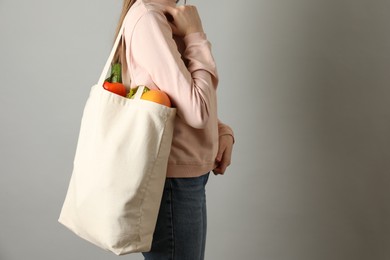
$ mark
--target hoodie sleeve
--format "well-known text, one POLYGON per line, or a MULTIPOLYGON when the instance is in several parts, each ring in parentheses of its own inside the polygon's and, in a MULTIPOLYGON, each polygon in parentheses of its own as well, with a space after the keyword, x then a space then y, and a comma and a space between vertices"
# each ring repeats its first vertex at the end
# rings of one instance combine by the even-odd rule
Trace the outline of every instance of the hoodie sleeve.
POLYGON ((185 49, 182 57, 187 61, 185 65, 172 34, 172 30, 164 14, 155 10, 149 10, 139 19, 134 29, 131 39, 131 50, 132 62, 134 62, 148 72, 153 81, 160 89, 168 94, 173 105, 177 107, 178 116, 182 118, 189 126, 196 128, 204 128, 208 120, 211 108, 216 107, 216 92, 216 88, 218 83, 218 79, 215 61, 211 52, 211 44, 207 39, 205 33, 198 32, 190 34, 184 37, 185 49))

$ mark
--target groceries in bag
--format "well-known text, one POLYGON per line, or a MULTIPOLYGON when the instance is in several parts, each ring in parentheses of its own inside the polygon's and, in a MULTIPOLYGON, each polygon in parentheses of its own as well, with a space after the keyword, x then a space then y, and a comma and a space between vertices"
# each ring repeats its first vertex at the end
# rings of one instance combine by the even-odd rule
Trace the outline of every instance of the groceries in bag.
MULTIPOLYGON (((130 98, 134 98, 134 94, 135 94, 139 86, 133 88, 127 93, 126 87, 122 84, 121 69, 121 63, 116 63, 111 66, 111 73, 109 77, 105 81, 103 85, 104 89, 124 97, 130 98)), ((160 90, 151 90, 145 86, 141 99, 151 101, 171 108, 171 102, 167 94, 160 90)))

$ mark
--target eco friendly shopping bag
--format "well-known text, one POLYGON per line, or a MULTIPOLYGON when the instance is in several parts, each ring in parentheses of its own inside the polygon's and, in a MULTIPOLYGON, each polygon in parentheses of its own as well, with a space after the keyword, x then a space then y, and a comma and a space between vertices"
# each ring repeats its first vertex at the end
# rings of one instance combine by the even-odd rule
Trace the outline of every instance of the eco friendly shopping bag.
POLYGON ((168 158, 171 146, 176 109, 141 99, 142 87, 138 89, 134 99, 129 99, 110 92, 103 88, 104 79, 107 73, 123 33, 123 24, 98 82, 92 87, 84 109, 74 161, 74 166, 66 196, 58 221, 82 238, 104 249, 119 255, 135 252, 145 252, 150 250, 165 181, 168 158))

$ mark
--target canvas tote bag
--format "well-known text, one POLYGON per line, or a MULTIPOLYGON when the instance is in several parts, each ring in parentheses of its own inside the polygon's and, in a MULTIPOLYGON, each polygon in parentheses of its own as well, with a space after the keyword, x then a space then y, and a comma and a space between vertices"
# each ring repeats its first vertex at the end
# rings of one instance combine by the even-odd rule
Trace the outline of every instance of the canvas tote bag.
POLYGON ((135 99, 129 99, 107 91, 102 86, 123 33, 123 24, 97 84, 92 87, 84 109, 74 161, 73 170, 64 203, 58 221, 82 238, 104 249, 119 255, 135 252, 145 252, 150 250, 166 176, 167 164, 171 146, 176 109, 141 99, 142 87, 138 89, 135 99))

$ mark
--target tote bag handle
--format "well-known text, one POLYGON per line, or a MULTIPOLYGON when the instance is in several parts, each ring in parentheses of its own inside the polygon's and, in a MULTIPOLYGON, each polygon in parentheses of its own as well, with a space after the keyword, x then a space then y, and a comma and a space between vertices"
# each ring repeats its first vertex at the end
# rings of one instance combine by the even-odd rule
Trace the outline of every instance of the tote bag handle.
POLYGON ((125 23, 123 22, 119 31, 116 39, 114 43, 113 47, 109 56, 103 70, 101 74, 98 82, 98 86, 102 87, 106 76, 110 68, 111 64, 112 61, 119 44, 119 43, 122 38, 123 34, 124 26, 125 23))

